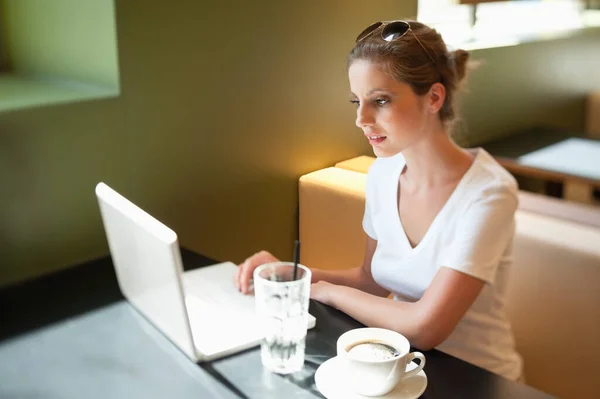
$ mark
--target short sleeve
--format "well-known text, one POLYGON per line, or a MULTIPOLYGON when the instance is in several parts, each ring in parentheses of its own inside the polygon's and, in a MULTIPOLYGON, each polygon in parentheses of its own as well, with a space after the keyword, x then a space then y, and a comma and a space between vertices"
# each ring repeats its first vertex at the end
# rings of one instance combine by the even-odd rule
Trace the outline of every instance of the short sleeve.
POLYGON ((367 175, 365 195, 365 207, 362 224, 363 229, 366 234, 373 239, 377 241, 377 236, 375 230, 372 217, 373 213, 372 206, 375 201, 374 199, 375 191, 373 185, 373 178, 371 174, 372 167, 367 175))
POLYGON ((514 215, 518 205, 516 189, 507 184, 485 191, 481 197, 468 205, 460 218, 450 252, 450 256, 444 261, 443 266, 465 273, 489 283, 493 283, 499 263, 512 243, 515 229, 515 220, 514 215))

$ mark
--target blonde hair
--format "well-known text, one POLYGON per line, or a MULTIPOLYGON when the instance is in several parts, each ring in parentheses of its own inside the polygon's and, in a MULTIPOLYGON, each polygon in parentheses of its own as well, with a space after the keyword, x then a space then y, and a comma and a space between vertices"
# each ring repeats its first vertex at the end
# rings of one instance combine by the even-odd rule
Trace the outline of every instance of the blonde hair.
POLYGON ((441 121, 446 124, 450 123, 456 118, 455 105, 455 93, 460 89, 460 85, 467 73, 469 57, 469 52, 462 50, 448 51, 447 47, 440 34, 435 30, 422 23, 410 20, 408 22, 412 31, 399 38, 388 42, 381 37, 381 32, 385 25, 384 23, 363 39, 357 42, 348 57, 348 68, 355 60, 366 60, 379 64, 385 72, 398 81, 408 84, 416 95, 425 95, 433 84, 439 82, 445 87, 446 93, 445 101, 438 114, 441 121), (417 41, 412 33, 419 39, 417 41))

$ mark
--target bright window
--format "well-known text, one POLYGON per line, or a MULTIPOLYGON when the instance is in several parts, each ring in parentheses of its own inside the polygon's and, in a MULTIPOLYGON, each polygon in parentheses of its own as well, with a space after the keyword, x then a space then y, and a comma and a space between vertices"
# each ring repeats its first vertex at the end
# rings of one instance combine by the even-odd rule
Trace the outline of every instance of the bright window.
POLYGON ((550 34, 552 35, 584 27, 583 11, 586 5, 585 1, 579 0, 519 0, 484 3, 473 5, 458 4, 458 0, 418 0, 418 20, 437 29, 451 46, 493 47, 499 45, 515 44, 521 41, 550 34))

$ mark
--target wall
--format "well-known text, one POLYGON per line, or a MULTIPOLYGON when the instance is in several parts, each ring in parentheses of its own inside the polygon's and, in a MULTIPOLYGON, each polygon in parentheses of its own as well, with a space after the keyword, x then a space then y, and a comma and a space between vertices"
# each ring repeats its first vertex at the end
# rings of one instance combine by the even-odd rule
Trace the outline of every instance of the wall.
POLYGON ((116 1, 121 89, 120 98, 0 113, 0 286, 65 267, 108 252, 94 195, 94 185, 102 179, 177 231, 183 245, 215 258, 239 261, 247 255, 262 248, 271 248, 276 255, 290 259, 297 228, 297 178, 302 174, 370 150, 356 126, 347 83, 345 57, 355 35, 372 21, 416 15, 416 1, 381 0, 365 6, 364 1, 262 1, 258 3, 184 0, 174 5, 158 0, 116 1))
POLYGON ((63 81, 78 82, 106 87, 118 88, 118 79, 117 56, 115 49, 116 34, 114 12, 114 0, 96 0, 90 1, 70 0, 0 0, 1 17, 3 29, 3 41, 11 61, 11 67, 19 74, 63 81))
MULTIPOLYGON (((416 15, 416 1, 383 0, 369 3, 353 0, 287 2, 274 0, 257 3, 183 0, 174 5, 160 0, 116 1, 121 95, 114 99, 0 113, 0 285, 8 284, 106 254, 107 248, 93 191, 96 182, 103 180, 179 232, 182 244, 214 258, 238 261, 264 247, 290 260, 297 229, 297 178, 302 174, 360 154, 371 154, 370 148, 354 124, 354 109, 350 104, 344 60, 356 34, 372 21, 416 15)), ((600 70, 597 35, 475 52, 475 58, 485 58, 488 64, 471 77, 471 93, 465 97, 464 112, 470 137, 492 137, 539 121, 582 127, 582 95, 588 88, 599 87, 598 77, 590 72, 600 70)))
POLYGON ((600 88, 600 29, 596 28, 573 36, 560 39, 526 43, 516 46, 472 51, 472 57, 483 63, 469 75, 467 90, 462 96, 462 112, 463 120, 458 129, 459 136, 464 145, 477 145, 494 138, 505 136, 513 132, 537 125, 553 126, 582 133, 584 126, 585 97, 591 91, 600 88))
POLYGON ((10 62, 6 48, 7 47, 5 39, 6 37, 6 27, 4 22, 3 24, 5 11, 4 8, 4 2, 0 0, 0 73, 6 72, 10 70, 10 62))

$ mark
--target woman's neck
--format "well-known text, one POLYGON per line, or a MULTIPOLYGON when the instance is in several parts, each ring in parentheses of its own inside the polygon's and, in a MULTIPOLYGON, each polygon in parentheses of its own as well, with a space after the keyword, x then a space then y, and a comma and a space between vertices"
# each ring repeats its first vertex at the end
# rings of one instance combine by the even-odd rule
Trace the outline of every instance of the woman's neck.
POLYGON ((418 191, 454 182, 462 177, 470 167, 474 159, 472 154, 456 145, 447 132, 441 126, 438 130, 432 131, 410 147, 404 150, 403 154, 406 161, 406 166, 401 176, 401 181, 412 191, 418 191))

